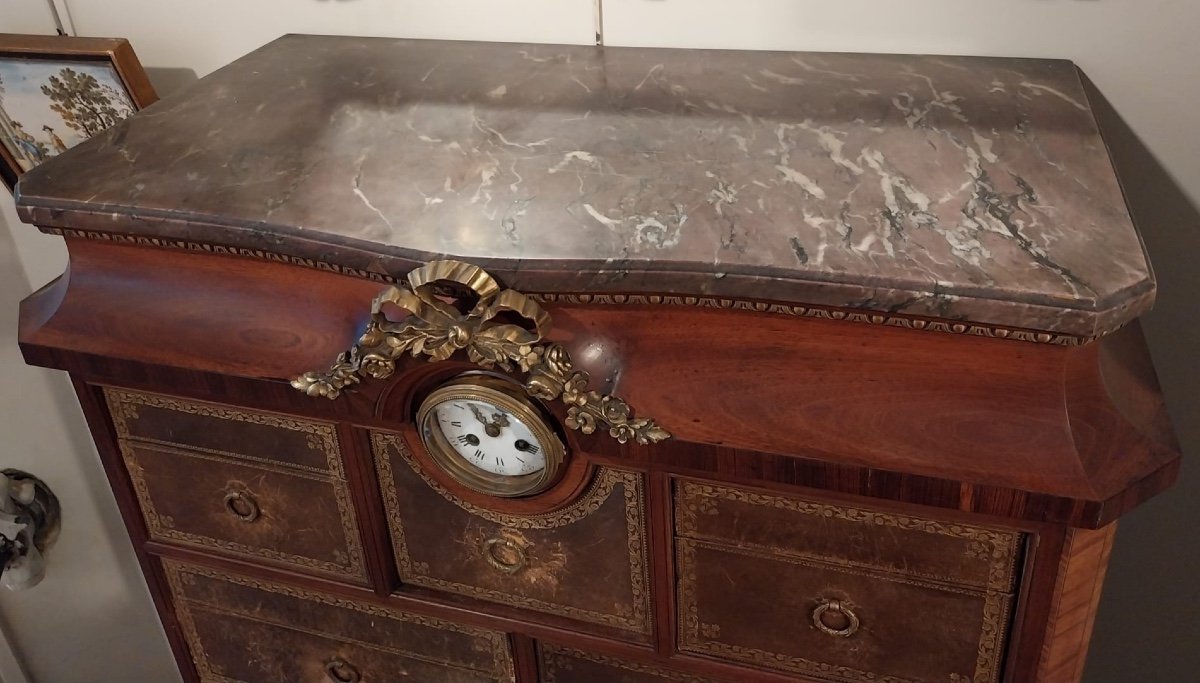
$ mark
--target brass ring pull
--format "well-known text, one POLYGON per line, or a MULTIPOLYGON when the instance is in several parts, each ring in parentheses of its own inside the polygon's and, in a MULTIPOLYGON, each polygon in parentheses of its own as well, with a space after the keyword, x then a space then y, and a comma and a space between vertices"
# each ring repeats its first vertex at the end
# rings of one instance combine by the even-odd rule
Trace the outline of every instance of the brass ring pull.
POLYGON ((850 637, 859 629, 860 621, 856 614, 842 601, 834 599, 822 599, 812 613, 812 621, 817 628, 824 633, 838 637, 850 637), (843 618, 841 620, 845 625, 839 628, 835 628, 825 623, 824 618, 826 614, 839 615, 843 618))
POLYGON ((257 502, 249 492, 245 491, 233 491, 226 494, 224 501, 226 509, 233 515, 242 521, 247 522, 252 522, 259 518, 261 511, 257 502))
POLYGON ((325 669, 328 679, 334 683, 359 683, 362 679, 360 672, 352 665, 343 659, 336 658, 329 661, 325 666, 325 669))
POLYGON ((497 536, 485 540, 483 544, 483 555, 492 567, 507 574, 514 574, 525 567, 528 559, 525 550, 515 542, 507 538, 497 536))

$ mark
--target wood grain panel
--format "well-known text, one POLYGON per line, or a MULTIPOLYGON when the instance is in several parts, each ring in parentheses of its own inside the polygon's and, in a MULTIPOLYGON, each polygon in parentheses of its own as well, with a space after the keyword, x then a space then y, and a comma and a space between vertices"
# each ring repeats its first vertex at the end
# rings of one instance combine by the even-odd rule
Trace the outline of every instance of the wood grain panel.
POLYGON ((1068 532, 1066 545, 1061 558, 1055 596, 1049 610, 1049 624, 1038 673, 1038 681, 1070 683, 1081 679, 1117 524, 1113 523, 1100 530, 1073 529, 1068 532))

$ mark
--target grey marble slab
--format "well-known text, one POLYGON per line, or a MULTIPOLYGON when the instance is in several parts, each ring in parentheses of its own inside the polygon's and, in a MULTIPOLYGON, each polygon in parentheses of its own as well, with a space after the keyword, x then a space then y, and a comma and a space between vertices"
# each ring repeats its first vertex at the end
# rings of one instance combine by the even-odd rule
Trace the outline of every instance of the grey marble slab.
POLYGON ((1075 66, 1066 61, 992 58, 644 49, 297 36, 285 36, 26 174, 18 189, 21 215, 40 225, 258 249, 370 272, 401 274, 418 261, 445 255, 478 262, 515 288, 539 292, 683 294, 842 307, 1090 336, 1113 329, 1150 308, 1155 283, 1075 66))

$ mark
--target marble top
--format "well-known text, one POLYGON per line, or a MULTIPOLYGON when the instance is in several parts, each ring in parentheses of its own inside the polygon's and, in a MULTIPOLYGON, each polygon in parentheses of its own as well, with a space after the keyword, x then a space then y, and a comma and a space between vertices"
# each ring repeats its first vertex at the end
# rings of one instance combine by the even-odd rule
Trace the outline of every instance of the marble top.
POLYGON ((286 35, 28 173, 17 190, 22 217, 41 226, 184 240, 267 252, 375 273, 401 275, 417 262, 448 255, 480 264, 514 288, 532 292, 608 292, 698 295, 853 308, 1090 336, 1110 331, 1150 308, 1154 280, 1074 64, 1062 60, 651 49, 298 36, 286 35))

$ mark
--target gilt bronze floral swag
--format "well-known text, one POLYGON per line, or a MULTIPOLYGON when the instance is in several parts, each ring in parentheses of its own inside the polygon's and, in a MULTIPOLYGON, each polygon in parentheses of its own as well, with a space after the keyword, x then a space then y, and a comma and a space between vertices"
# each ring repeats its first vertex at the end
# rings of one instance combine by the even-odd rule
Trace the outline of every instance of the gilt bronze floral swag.
POLYGON ((566 426, 591 435, 600 425, 608 428, 609 435, 623 444, 631 439, 643 444, 661 441, 671 436, 651 418, 633 418, 630 406, 619 398, 588 390, 589 373, 575 369, 569 352, 560 344, 541 341, 551 325, 550 316, 537 303, 515 290, 504 289, 482 268, 458 261, 444 260, 427 263, 407 274, 408 290, 391 285, 375 296, 367 329, 352 348, 340 354, 328 372, 307 372, 293 380, 291 385, 309 395, 336 399, 343 390, 360 382, 363 375, 382 380, 394 374, 397 359, 406 353, 414 357, 425 355, 432 361, 443 361, 464 350, 470 361, 484 368, 523 373, 523 386, 530 396, 547 401, 559 400, 568 406, 566 426), (448 300, 462 301, 464 292, 453 290, 453 284, 462 286, 479 298, 469 312, 463 313, 448 300), (390 304, 410 314, 395 322, 385 315, 384 307, 390 304), (524 326, 503 321, 514 317, 528 324, 524 326))

